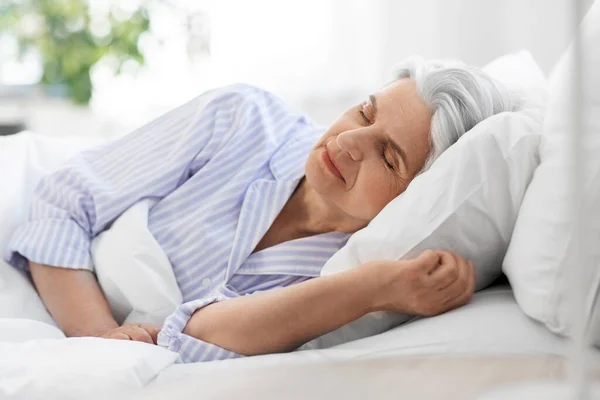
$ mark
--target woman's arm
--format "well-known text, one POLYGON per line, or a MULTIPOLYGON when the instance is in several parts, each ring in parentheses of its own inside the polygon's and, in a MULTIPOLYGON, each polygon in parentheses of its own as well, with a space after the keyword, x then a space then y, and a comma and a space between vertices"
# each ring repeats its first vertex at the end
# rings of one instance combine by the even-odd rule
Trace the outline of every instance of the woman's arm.
POLYGON ((58 268, 30 262, 30 269, 35 286, 47 308, 63 332, 68 336, 96 336, 119 326, 112 315, 107 302, 101 290, 93 273, 86 270, 78 270, 63 268, 58 268))
POLYGON ((392 311, 420 315, 435 315, 464 304, 471 298, 474 286, 474 276, 472 264, 452 253, 427 251, 414 260, 372 262, 351 270, 331 276, 321 277, 292 286, 211 304, 195 312, 184 330, 185 334, 244 355, 254 355, 290 351, 313 339, 353 321, 372 311, 392 311))
POLYGON ((211 159, 213 154, 221 147, 227 132, 235 126, 238 113, 246 112, 251 102, 236 94, 235 90, 224 89, 206 93, 169 112, 125 136, 109 143, 80 153, 55 171, 43 177, 37 185, 32 198, 28 220, 16 228, 7 247, 7 261, 15 267, 26 270, 29 261, 52 266, 93 271, 94 267, 91 255, 91 243, 94 237, 104 230, 125 211, 140 200, 148 198, 160 200, 175 190, 211 159))
POLYGON ((60 268, 29 262, 30 269, 36 288, 50 313, 66 336, 96 336, 109 339, 132 340, 144 342, 152 344, 156 342, 159 328, 148 324, 126 325, 120 327, 113 317, 106 300, 93 273, 89 271, 60 268))
POLYGON ((208 161, 236 120, 237 113, 242 113, 250 102, 239 95, 236 88, 208 92, 171 111, 116 141, 81 153, 55 171, 43 177, 37 186, 31 203, 28 221, 16 228, 8 245, 7 262, 24 271, 30 267, 34 281, 43 301, 62 329, 70 336, 93 335, 116 326, 107 304, 93 273, 94 268, 91 252, 92 239, 133 204, 144 198, 161 199, 182 184, 208 161))

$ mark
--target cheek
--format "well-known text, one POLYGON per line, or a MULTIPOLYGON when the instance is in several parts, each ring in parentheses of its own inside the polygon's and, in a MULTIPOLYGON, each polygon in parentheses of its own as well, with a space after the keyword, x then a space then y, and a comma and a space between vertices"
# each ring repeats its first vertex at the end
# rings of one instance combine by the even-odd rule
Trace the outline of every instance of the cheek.
POLYGON ((397 181, 386 171, 377 170, 367 174, 361 173, 352 189, 349 199, 352 201, 352 208, 358 212, 362 213, 364 219, 372 219, 392 200, 402 192, 397 181))

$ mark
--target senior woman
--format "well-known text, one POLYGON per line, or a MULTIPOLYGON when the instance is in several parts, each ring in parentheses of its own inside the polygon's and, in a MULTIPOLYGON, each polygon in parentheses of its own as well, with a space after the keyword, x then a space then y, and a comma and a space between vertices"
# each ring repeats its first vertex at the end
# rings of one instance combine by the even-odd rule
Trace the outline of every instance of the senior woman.
POLYGON ((498 84, 478 69, 413 58, 403 64, 397 79, 346 111, 325 131, 269 93, 246 85, 234 85, 204 94, 115 142, 84 152, 41 181, 36 190, 28 221, 14 232, 5 257, 15 268, 29 269, 38 292, 60 328, 69 336, 95 336, 155 343, 180 353, 185 363, 293 350, 317 337, 376 310, 431 316, 465 304, 474 291, 473 264, 456 254, 433 249, 410 261, 380 260, 333 276, 319 277, 321 266, 346 243, 350 234, 366 226, 392 199, 401 194, 416 175, 428 168, 439 155, 475 124, 496 113, 511 109, 511 96, 498 84), (147 226, 170 259, 184 301, 160 328, 142 324, 118 326, 95 278, 90 251, 91 240, 140 199, 153 199, 147 226))

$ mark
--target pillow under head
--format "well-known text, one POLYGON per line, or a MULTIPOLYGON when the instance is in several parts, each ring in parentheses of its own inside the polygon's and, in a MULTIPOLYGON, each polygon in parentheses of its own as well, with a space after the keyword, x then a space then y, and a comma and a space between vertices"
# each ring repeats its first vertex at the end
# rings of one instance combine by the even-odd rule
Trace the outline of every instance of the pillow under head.
MULTIPOLYGON (((331 258, 322 270, 321 275, 328 275, 356 267, 369 261, 381 259, 412 259, 427 249, 451 250, 474 262, 476 273, 476 290, 486 287, 501 274, 501 264, 508 246, 524 193, 539 162, 538 153, 543 116, 543 96, 545 92, 545 79, 532 58, 525 52, 495 60, 495 69, 512 78, 512 88, 517 87, 519 70, 524 80, 521 86, 527 108, 521 111, 500 113, 481 122, 464 135, 435 161, 429 170, 414 179, 405 192, 391 202, 363 229, 352 235, 347 244, 331 258), (538 97, 526 97, 533 75, 539 84, 535 87, 538 97)), ((412 316, 390 313, 373 313, 311 342, 309 347, 323 347, 379 333, 408 320, 412 316)))

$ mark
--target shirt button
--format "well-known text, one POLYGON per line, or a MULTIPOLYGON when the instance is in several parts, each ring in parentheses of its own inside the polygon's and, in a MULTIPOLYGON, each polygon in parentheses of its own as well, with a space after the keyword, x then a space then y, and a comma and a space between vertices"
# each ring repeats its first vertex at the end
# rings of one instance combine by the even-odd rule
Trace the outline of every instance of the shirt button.
POLYGON ((205 289, 209 288, 212 284, 212 280, 209 278, 203 278, 201 282, 202 288, 205 289))

